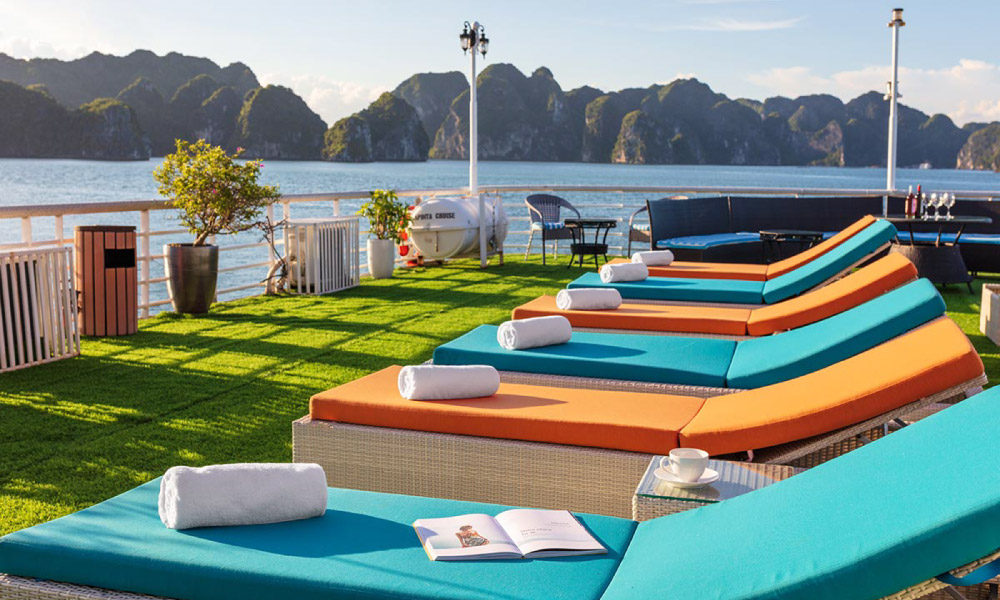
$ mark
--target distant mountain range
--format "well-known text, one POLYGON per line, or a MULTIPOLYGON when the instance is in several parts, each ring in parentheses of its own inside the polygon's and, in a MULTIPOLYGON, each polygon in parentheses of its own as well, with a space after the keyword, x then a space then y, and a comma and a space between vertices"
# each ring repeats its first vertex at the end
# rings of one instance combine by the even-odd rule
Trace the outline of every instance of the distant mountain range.
MULTIPOLYGON (((775 97, 764 100, 731 99, 695 79, 678 79, 669 84, 607 92, 587 86, 564 92, 548 68, 537 68, 529 77, 510 64, 492 64, 479 75, 479 154, 484 160, 572 161, 641 164, 813 165, 850 166, 884 166, 886 161, 888 104, 878 92, 868 92, 846 103, 831 95, 811 95, 795 98, 775 97)), ((898 164, 905 167, 926 164, 940 168, 996 168, 1000 162, 1000 124, 971 123, 959 128, 942 113, 931 116, 901 104, 899 109, 898 164)), ((416 74, 399 85, 391 94, 414 108, 430 141, 429 158, 466 159, 468 150, 468 82, 460 72, 416 74)), ((339 154, 340 160, 386 160, 378 152, 355 156, 339 154)), ((392 131, 392 124, 383 119, 379 128, 392 131)), ((362 112, 348 119, 371 119, 362 112)))
POLYGON ((327 126, 292 90, 278 86, 261 87, 252 70, 241 62, 222 67, 207 59, 171 53, 161 57, 149 51, 139 50, 122 57, 94 53, 76 60, 37 59, 21 60, 0 53, 0 156, 90 158, 116 160, 144 159, 171 151, 177 138, 191 140, 201 138, 229 148, 244 147, 248 157, 287 159, 319 159, 327 126))
MULTIPOLYGON (((252 70, 241 62, 221 67, 209 59, 139 50, 122 57, 94 53, 71 62, 52 59, 20 60, 0 53, 0 156, 57 157, 134 160, 170 152, 176 139, 201 139, 233 149, 243 146, 248 157, 362 162, 387 160, 468 159, 468 80, 459 72, 415 74, 365 108, 329 127, 290 89, 278 86, 261 87, 252 70)), ((659 164, 885 166, 888 106, 879 93, 869 92, 846 103, 828 94, 769 98, 763 101, 727 98, 696 79, 679 79, 669 84, 607 92, 587 86, 564 92, 549 69, 540 66, 529 77, 510 64, 490 64, 478 77, 480 159, 659 164)), ((1000 123, 971 123, 959 128, 944 114, 931 115, 900 105, 898 164, 983 169, 1000 169, 1000 123)))

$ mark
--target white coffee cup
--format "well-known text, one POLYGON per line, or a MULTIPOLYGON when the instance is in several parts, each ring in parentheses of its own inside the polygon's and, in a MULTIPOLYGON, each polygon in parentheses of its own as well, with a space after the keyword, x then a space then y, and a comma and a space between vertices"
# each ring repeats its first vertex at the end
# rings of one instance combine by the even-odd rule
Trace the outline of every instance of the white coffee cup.
POLYGON ((669 455, 661 458, 660 466, 676 475, 680 480, 693 483, 699 480, 706 470, 710 454, 702 450, 693 448, 677 448, 670 451, 669 455))

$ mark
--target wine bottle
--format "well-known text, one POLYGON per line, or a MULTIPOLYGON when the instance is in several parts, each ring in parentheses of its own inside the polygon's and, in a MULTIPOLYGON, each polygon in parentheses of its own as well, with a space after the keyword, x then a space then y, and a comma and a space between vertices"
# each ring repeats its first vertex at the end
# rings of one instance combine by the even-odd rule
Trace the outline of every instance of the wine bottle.
POLYGON ((914 197, 912 184, 908 189, 908 192, 904 200, 904 215, 907 219, 911 217, 911 205, 913 197, 914 197))

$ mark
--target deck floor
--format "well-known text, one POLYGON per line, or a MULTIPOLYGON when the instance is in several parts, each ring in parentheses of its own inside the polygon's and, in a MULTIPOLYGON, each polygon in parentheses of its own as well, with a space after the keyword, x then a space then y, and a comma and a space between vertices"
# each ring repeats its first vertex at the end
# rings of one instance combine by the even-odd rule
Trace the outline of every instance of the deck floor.
MULTIPOLYGON (((254 298, 219 304, 205 317, 183 317, 167 314, 141 322, 138 336, 84 340, 82 357, 0 375, 0 535, 92 505, 151 479, 173 465, 252 461, 288 461, 291 457, 291 421, 307 412, 308 396, 389 365, 415 363, 428 359, 434 347, 483 323, 499 323, 508 318, 512 308, 543 293, 553 293, 586 269, 565 269, 565 257, 543 268, 537 255, 526 262, 509 255, 506 267, 480 270, 476 261, 458 261, 443 267, 399 271, 393 280, 363 280, 361 287, 324 297, 254 298)), ((980 352, 991 380, 1000 379, 1000 350, 978 331, 979 281, 972 296, 959 285, 944 291, 950 314, 970 336, 980 352)))

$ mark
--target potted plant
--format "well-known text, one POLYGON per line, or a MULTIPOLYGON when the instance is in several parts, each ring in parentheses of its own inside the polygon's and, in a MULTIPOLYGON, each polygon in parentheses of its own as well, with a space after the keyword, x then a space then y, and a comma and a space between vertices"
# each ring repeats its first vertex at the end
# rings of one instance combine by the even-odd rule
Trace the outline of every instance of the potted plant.
POLYGON ((179 219, 195 237, 194 243, 185 244, 168 244, 164 246, 169 291, 175 312, 196 314, 207 312, 214 298, 218 273, 218 247, 207 243, 211 237, 220 234, 236 234, 258 226, 262 211, 281 196, 276 187, 257 183, 262 163, 258 161, 238 161, 242 148, 232 154, 203 140, 192 142, 177 140, 175 152, 166 156, 162 164, 152 173, 159 186, 159 193, 167 198, 180 210, 179 219))
POLYGON ((375 190, 370 193, 370 200, 362 205, 358 213, 368 219, 370 236, 367 241, 367 254, 369 274, 376 279, 392 277, 395 258, 395 245, 403 242, 404 231, 410 222, 410 215, 407 205, 399 200, 395 192, 390 190, 375 190))

